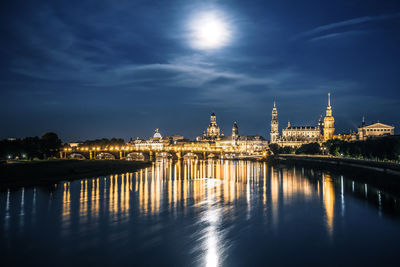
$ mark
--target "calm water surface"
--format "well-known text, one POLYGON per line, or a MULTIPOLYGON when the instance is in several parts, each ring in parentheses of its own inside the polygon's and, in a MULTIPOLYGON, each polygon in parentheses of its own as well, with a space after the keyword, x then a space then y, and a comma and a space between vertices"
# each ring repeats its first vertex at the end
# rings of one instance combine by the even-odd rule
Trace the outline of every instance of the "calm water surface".
POLYGON ((138 172, 59 183, 50 187, 32 187, 0 192, 0 237, 1 265, 33 264, 42 266, 79 265, 112 265, 215 266, 243 266, 310 265, 318 266, 359 265, 399 266, 400 240, 400 200, 366 184, 357 182, 350 176, 334 176, 327 173, 304 168, 274 168, 262 162, 238 161, 172 161, 164 160, 138 172))

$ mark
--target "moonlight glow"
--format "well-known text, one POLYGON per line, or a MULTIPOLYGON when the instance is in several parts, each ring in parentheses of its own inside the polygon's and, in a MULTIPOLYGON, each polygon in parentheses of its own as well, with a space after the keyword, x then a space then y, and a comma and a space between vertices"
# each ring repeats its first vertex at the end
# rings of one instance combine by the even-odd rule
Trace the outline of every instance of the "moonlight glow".
POLYGON ((223 17, 215 13, 210 12, 208 13, 204 13, 195 17, 191 22, 190 25, 191 36, 190 37, 192 45, 194 48, 206 50, 211 49, 215 49, 223 46, 227 44, 230 40, 231 34, 228 23, 224 21, 223 17))

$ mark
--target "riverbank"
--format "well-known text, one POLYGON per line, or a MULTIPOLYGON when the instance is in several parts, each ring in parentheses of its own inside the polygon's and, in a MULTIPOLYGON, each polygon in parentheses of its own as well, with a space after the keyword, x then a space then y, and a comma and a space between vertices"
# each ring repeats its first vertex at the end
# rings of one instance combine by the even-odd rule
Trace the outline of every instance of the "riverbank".
POLYGON ((364 160, 325 156, 297 155, 279 155, 272 158, 271 159, 272 164, 277 164, 286 166, 307 167, 319 170, 326 170, 332 173, 343 173, 348 174, 348 176, 355 180, 368 183, 392 193, 399 195, 400 191, 400 165, 398 164, 387 162, 380 162, 364 160))
POLYGON ((117 160, 50 160, 46 161, 18 162, 5 164, 0 166, 0 188, 11 187, 51 184, 63 180, 70 180, 88 178, 135 171, 138 169, 147 167, 151 165, 151 162, 141 162, 117 160))

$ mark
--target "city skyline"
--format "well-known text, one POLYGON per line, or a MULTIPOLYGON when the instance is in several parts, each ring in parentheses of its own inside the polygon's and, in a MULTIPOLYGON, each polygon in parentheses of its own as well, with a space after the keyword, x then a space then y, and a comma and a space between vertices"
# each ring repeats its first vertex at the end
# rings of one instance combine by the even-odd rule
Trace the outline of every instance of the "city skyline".
POLYGON ((34 136, 50 131, 56 132, 62 140, 69 141, 116 137, 125 139, 151 136, 157 127, 163 135, 181 134, 191 139, 199 136, 208 123, 208 117, 213 111, 217 114, 219 127, 228 133, 236 120, 242 135, 260 135, 269 139, 271 111, 275 100, 279 111, 280 131, 289 121, 294 125, 316 125, 320 116, 325 114, 327 92, 331 91, 336 133, 356 132, 364 115, 367 124, 379 121, 394 126, 397 134, 400 127, 398 114, 400 74, 398 69, 400 38, 400 4, 396 1, 336 1, 332 3, 321 3, 317 1, 268 3, 264 1, 252 1, 244 3, 237 1, 159 1, 147 2, 121 1, 117 4, 111 1, 101 1, 71 4, 67 1, 3 1, 0 31, 3 36, 0 52, 3 59, 0 63, 1 104, 3 108, 0 138, 34 136))

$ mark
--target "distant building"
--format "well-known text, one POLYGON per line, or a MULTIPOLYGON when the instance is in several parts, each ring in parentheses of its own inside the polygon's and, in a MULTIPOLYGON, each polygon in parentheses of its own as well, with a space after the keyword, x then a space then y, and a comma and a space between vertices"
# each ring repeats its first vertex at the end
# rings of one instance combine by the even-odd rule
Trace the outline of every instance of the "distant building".
POLYGON ((73 143, 68 143, 69 147, 74 148, 74 147, 78 147, 83 143, 77 142, 71 142, 73 143))
POLYGON ((287 128, 282 129, 282 136, 279 136, 278 121, 278 113, 275 101, 272 112, 271 129, 270 136, 272 145, 274 142, 280 146, 300 147, 303 144, 314 142, 322 143, 323 142, 334 138, 334 118, 332 115, 332 110, 330 98, 330 93, 328 93, 328 105, 326 111, 326 115, 324 119, 320 118, 317 126, 291 126, 289 121, 287 128))
POLYGON ((335 129, 334 126, 334 118, 332 115, 332 110, 330 102, 330 93, 328 93, 328 105, 326 111, 326 115, 324 119, 323 138, 324 141, 327 141, 333 139, 335 129))
POLYGON ((279 137, 279 129, 278 114, 276 106, 276 102, 274 100, 274 103, 272 113, 271 128, 270 137, 270 141, 271 143, 275 143, 278 141, 279 137))
POLYGON ((130 142, 130 144, 134 145, 136 149, 161 149, 170 144, 170 139, 168 138, 163 138, 158 128, 157 128, 154 133, 152 138, 147 139, 149 140, 143 140, 145 139, 138 138, 135 140, 130 142))
POLYGON ((216 116, 214 112, 213 112, 210 117, 210 123, 208 127, 207 128, 206 132, 207 133, 203 132, 203 141, 204 139, 209 140, 214 140, 220 137, 220 129, 216 121, 216 116))
POLYGON ((162 135, 160 133, 158 127, 155 131, 154 136, 153 134, 153 139, 162 139, 162 135))
POLYGON ((167 139, 168 137, 171 141, 175 142, 180 141, 184 141, 185 139, 183 135, 174 135, 166 137, 167 139))
POLYGON ((362 125, 358 129, 358 140, 365 140, 369 138, 376 137, 391 135, 394 135, 394 126, 392 126, 378 122, 373 124, 367 125, 365 125, 365 121, 363 117, 362 125))
POLYGON ((316 142, 320 141, 321 138, 320 129, 319 127, 311 126, 291 126, 288 122, 288 127, 282 130, 282 139, 288 141, 301 141, 312 142, 316 142))
POLYGON ((219 127, 216 121, 216 117, 215 113, 212 113, 210 119, 210 123, 206 131, 203 132, 203 136, 196 137, 196 141, 203 142, 209 142, 215 144, 215 147, 229 150, 230 148, 234 148, 240 151, 247 152, 254 152, 261 151, 265 150, 268 146, 268 141, 262 137, 257 135, 255 136, 240 136, 238 126, 236 121, 233 123, 231 136, 225 136, 222 131, 219 127))

